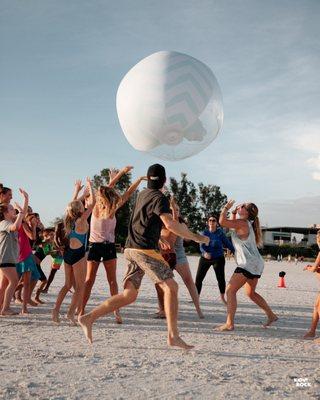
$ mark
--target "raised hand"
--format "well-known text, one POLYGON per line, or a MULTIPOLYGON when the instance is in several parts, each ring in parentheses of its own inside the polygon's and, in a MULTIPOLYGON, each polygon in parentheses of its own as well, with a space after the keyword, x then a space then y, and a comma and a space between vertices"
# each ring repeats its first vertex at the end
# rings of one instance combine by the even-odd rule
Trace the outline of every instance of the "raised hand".
POLYGON ((82 181, 80 180, 76 180, 74 185, 75 189, 78 193, 81 191, 84 186, 82 185, 82 181))
POLYGON ((86 180, 86 186, 88 189, 92 189, 92 182, 90 177, 87 177, 86 180))
POLYGON ((115 178, 115 177, 118 173, 119 172, 118 170, 114 168, 110 168, 109 171, 109 181, 110 181, 115 178))
POLYGON ((235 203, 235 201, 231 199, 230 199, 224 207, 225 209, 229 211, 233 206, 235 203))
POLYGON ((124 169, 124 173, 126 173, 126 174, 130 172, 134 167, 132 166, 128 166, 124 167, 123 171, 124 169))
POLYGON ((29 198, 29 196, 25 190, 21 188, 19 188, 19 191, 24 198, 28 200, 29 198))

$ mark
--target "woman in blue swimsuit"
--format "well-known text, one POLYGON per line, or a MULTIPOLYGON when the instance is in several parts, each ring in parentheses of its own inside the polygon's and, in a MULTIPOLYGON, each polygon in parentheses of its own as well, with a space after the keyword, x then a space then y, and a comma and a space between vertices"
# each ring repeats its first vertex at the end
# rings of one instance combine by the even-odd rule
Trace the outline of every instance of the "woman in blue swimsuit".
POLYGON ((81 201, 76 199, 70 202, 67 208, 64 221, 56 231, 55 240, 57 247, 62 249, 65 269, 65 283, 58 295, 52 314, 52 320, 57 323, 60 323, 59 313, 61 305, 65 296, 74 284, 75 290, 73 294, 71 303, 67 314, 67 318, 71 323, 75 324, 75 311, 80 308, 84 293, 84 289, 86 274, 86 251, 87 235, 89 227, 87 220, 91 213, 95 204, 95 198, 91 181, 87 177, 87 189, 89 193, 89 197, 86 203, 86 210, 81 201))

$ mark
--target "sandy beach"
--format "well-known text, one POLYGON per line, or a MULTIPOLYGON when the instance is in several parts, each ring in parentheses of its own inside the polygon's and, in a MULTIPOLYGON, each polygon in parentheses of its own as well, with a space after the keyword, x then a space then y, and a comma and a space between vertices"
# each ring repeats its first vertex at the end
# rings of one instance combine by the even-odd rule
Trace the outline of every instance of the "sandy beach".
MULTIPOLYGON (((204 284, 201 301, 206 318, 199 321, 184 285, 178 277, 180 302, 179 323, 181 335, 188 343, 195 345, 195 349, 188 352, 167 348, 166 343, 166 330, 165 321, 152 319, 152 315, 156 310, 156 296, 154 288, 148 277, 144 279, 138 301, 122 311, 124 325, 116 325, 112 315, 99 320, 94 328, 94 346, 88 345, 80 328, 70 326, 65 320, 58 327, 50 321, 50 312, 58 290, 64 279, 63 268, 58 272, 48 294, 44 297, 46 304, 32 309, 32 315, 25 317, 18 316, 0 319, 1 333, 1 364, 0 399, 7 399, 173 399, 241 399, 290 398, 294 399, 311 398, 320 399, 320 345, 300 339, 309 326, 314 300, 319 289, 318 282, 313 274, 302 271, 303 264, 268 262, 258 286, 259 290, 279 316, 279 321, 269 329, 261 328, 266 316, 241 292, 239 296, 236 331, 225 333, 216 332, 213 328, 225 321, 225 307, 219 300, 218 289, 213 272, 209 271, 204 284), (278 273, 282 270, 286 271, 286 289, 277 289, 278 273)), ((104 269, 101 265, 88 310, 109 295, 104 269)), ((123 255, 118 256, 118 281, 120 286, 125 267, 123 255)), ((226 268, 228 279, 234 269, 234 261, 228 261, 226 268)), ((189 257, 194 276, 196 271, 197 257, 189 257)), ((70 301, 69 295, 62 309, 63 313, 70 301)), ((49 263, 45 261, 45 273, 49 272, 49 263)))

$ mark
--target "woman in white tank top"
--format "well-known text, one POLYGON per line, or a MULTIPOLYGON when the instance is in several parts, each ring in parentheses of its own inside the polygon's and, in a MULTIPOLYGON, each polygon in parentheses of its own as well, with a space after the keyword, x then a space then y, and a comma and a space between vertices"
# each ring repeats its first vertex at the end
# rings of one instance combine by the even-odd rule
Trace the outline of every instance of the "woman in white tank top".
POLYGON ((267 316, 267 321, 263 327, 269 326, 278 319, 262 296, 256 292, 256 288, 258 281, 262 274, 264 267, 264 261, 259 252, 257 246, 262 245, 262 237, 258 215, 258 209, 256 205, 252 203, 248 203, 237 206, 232 212, 229 220, 227 216, 228 211, 233 207, 235 201, 231 200, 223 207, 219 221, 220 225, 227 228, 232 229, 232 241, 235 248, 235 258, 237 266, 230 280, 226 290, 227 300, 227 319, 226 323, 216 329, 223 331, 229 331, 234 330, 234 321, 237 305, 237 300, 236 296, 239 289, 244 286, 247 296, 262 309, 263 309, 267 316))

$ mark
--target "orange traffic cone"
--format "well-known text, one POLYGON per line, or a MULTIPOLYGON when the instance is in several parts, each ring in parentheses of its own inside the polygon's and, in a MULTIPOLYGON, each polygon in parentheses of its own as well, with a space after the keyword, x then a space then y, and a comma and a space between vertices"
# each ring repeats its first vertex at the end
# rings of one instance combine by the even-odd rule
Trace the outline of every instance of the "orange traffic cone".
POLYGON ((279 282, 278 287, 281 288, 286 288, 285 281, 284 277, 280 277, 279 280, 279 282))
POLYGON ((286 288, 284 276, 287 274, 283 271, 282 270, 279 274, 279 280, 278 287, 281 288, 286 288))

